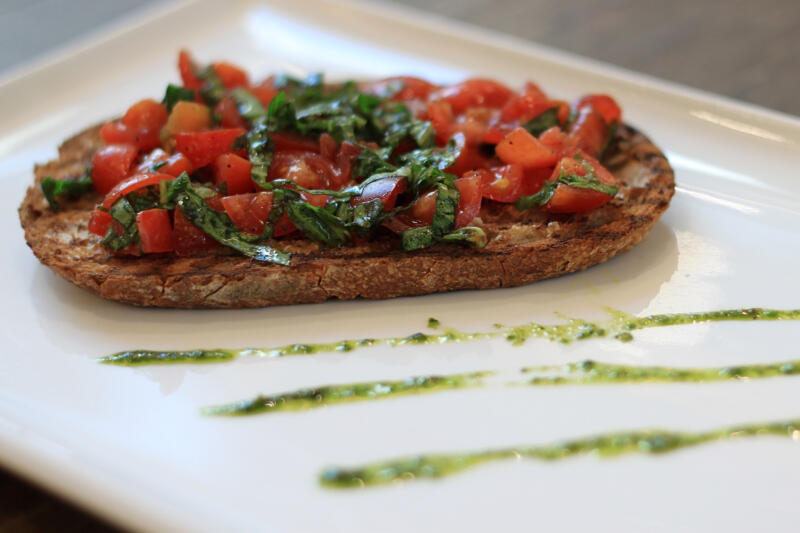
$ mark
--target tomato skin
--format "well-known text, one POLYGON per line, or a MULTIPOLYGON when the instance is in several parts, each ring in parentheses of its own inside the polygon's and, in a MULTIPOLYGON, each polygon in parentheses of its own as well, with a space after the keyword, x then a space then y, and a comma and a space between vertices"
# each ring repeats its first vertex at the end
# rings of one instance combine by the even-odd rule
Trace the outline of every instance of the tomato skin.
MULTIPOLYGON (((384 225, 393 232, 399 233, 413 227, 429 226, 432 222, 436 209, 437 190, 432 190, 420 196, 411 206, 409 210, 399 214, 385 221, 384 225)), ((455 180, 454 182, 459 191, 460 197, 456 213, 454 229, 458 229, 467 225, 476 217, 480 210, 481 202, 481 180, 479 175, 470 175, 455 180)))
POLYGON ((554 126, 542 132, 539 136, 539 141, 558 155, 564 156, 567 145, 567 134, 563 132, 560 127, 554 126))
POLYGON ((163 138, 168 138, 173 136, 178 133, 198 132, 210 128, 212 124, 212 116, 210 108, 204 104, 195 102, 179 101, 174 106, 168 117, 167 121, 159 135, 163 138))
POLYGON ((393 94, 390 99, 394 101, 404 101, 417 99, 422 100, 427 99, 431 92, 437 88, 437 86, 425 80, 416 77, 406 76, 397 76, 363 84, 359 87, 362 92, 373 94, 380 96, 385 96, 397 86, 401 86, 400 90, 393 94))
POLYGON ((241 116, 239 113, 237 104, 233 98, 229 96, 225 96, 218 102, 214 108, 214 113, 220 116, 220 123, 223 128, 247 128, 248 126, 247 122, 241 116))
POLYGON ((137 173, 155 172, 152 167, 158 163, 163 163, 155 171, 164 174, 168 174, 177 177, 184 172, 190 173, 194 170, 188 159, 182 153, 176 153, 172 155, 168 155, 164 150, 157 148, 147 155, 136 168, 137 173))
POLYGON ((450 103, 454 113, 459 114, 471 107, 482 107, 501 108, 511 97, 513 93, 508 87, 493 80, 474 78, 439 90, 431 95, 431 100, 443 100, 450 103))
POLYGON ((384 211, 389 211, 394 209, 398 196, 407 190, 407 182, 406 178, 398 176, 393 176, 374 181, 374 182, 367 184, 360 196, 354 197, 351 201, 351 205, 356 205, 370 201, 377 198, 381 200, 384 205, 384 211))
POLYGON ((319 152, 319 143, 317 140, 291 132, 277 132, 268 134, 275 144, 275 152, 290 151, 300 151, 319 152))
POLYGON ((319 152, 321 156, 332 160, 335 159, 337 153, 339 148, 339 145, 331 135, 327 133, 323 133, 319 139, 319 152))
POLYGON ((227 62, 214 62, 212 67, 220 79, 225 88, 230 90, 235 88, 249 85, 249 79, 247 73, 239 67, 227 62))
POLYGON ((524 175, 523 168, 519 165, 511 164, 505 166, 488 169, 482 169, 466 173, 463 177, 470 177, 474 175, 481 180, 481 191, 482 197, 492 200, 505 203, 510 203, 519 198, 524 175))
POLYGON ((576 146, 590 155, 595 156, 599 156, 605 146, 609 131, 608 127, 602 115, 591 107, 584 107, 578 111, 578 116, 575 121, 570 127, 568 133, 568 143, 576 146))
POLYGON ((148 186, 155 185, 165 180, 172 180, 176 177, 168 174, 146 172, 134 175, 116 184, 106 195, 101 205, 106 209, 110 209, 119 197, 126 195, 137 190, 148 186))
POLYGON ((273 98, 280 92, 276 89, 269 87, 259 86, 251 87, 248 89, 261 103, 267 109, 273 98))
POLYGON ((95 209, 92 212, 88 225, 88 230, 92 233, 104 237, 114 221, 111 215, 106 211, 95 209))
POLYGON ((436 144, 443 147, 449 140, 452 133, 451 129, 454 118, 452 107, 447 101, 436 101, 428 103, 427 108, 427 118, 431 123, 436 133, 436 144))
POLYGON ((544 184, 552 175, 553 169, 549 167, 542 167, 544 168, 530 169, 525 169, 519 193, 520 196, 526 196, 535 194, 540 191, 544 184))
POLYGON ((241 135, 245 134, 246 130, 242 128, 230 128, 190 133, 176 133, 176 150, 184 154, 196 169, 214 162, 219 155, 232 152, 232 145, 234 140, 241 135))
POLYGON ((159 134, 161 129, 165 124, 168 116, 166 106, 151 99, 145 99, 135 104, 129 108, 119 122, 131 137, 131 141, 143 151, 148 151, 161 145, 159 134))
POLYGON ((164 209, 149 209, 137 213, 136 218, 137 225, 141 241, 141 250, 145 253, 159 253, 170 252, 174 250, 173 230, 169 212, 164 209))
POLYGON ((215 184, 220 185, 223 183, 227 184, 227 192, 231 195, 236 195, 250 192, 254 189, 254 184, 251 178, 251 170, 252 166, 250 161, 232 153, 219 155, 214 164, 215 184))
POLYGON ((297 185, 309 189, 328 189, 340 170, 335 167, 332 161, 316 153, 307 151, 285 151, 275 153, 268 175, 268 180, 287 179, 294 181, 297 185))
POLYGON ((181 50, 179 53, 178 64, 179 70, 183 85, 186 89, 198 90, 203 88, 203 82, 195 73, 192 58, 187 50, 181 50))
POLYGON ((526 122, 536 117, 553 106, 545 94, 539 87, 529 81, 521 94, 513 96, 506 102, 501 111, 501 119, 506 122, 515 121, 522 123, 526 122))
POLYGON ((509 134, 496 146, 495 151, 496 155, 504 162, 508 164, 518 164, 525 168, 537 168, 551 166, 555 164, 558 160, 558 155, 522 127, 519 127, 509 134))
MULTIPOLYGON (((593 210, 609 202, 613 198, 607 194, 598 191, 573 187, 562 183, 557 186, 552 197, 544 207, 546 211, 553 213, 581 213, 593 210)), ((586 168, 582 163, 571 157, 566 157, 561 159, 552 173, 551 180, 556 180, 561 173, 568 174, 572 173, 582 176, 586 174, 586 168)), ((578 152, 585 162, 591 165, 597 178, 604 184, 618 186, 618 180, 595 159, 587 154, 578 152)))
POLYGON ((455 180, 455 184, 459 191, 460 195, 460 199, 456 214, 455 227, 457 229, 467 225, 478 215, 481 205, 481 180, 477 177, 463 177, 455 180))
POLYGON ((91 175, 94 187, 97 192, 101 194, 106 194, 118 183, 124 180, 128 175, 135 160, 138 155, 138 150, 137 146, 130 144, 113 144, 97 150, 91 160, 92 170, 91 175))
POLYGON ((177 206, 174 211, 174 253, 179 256, 189 256, 199 252, 209 251, 221 245, 218 242, 204 232, 189 221, 177 206))
MULTIPOLYGON (((279 237, 287 235, 297 231, 297 229, 291 221, 287 214, 283 213, 276 223, 273 232, 273 237, 279 237)), ((317 195, 301 192, 300 194, 301 198, 310 204, 317 207, 323 207, 327 204, 328 196, 326 195, 317 195)))
POLYGON ((272 192, 263 191, 256 193, 237 194, 223 197, 221 201, 225 211, 234 223, 241 231, 252 234, 260 235, 264 231, 265 223, 269 216, 272 206, 273 196, 272 192))
POLYGON ((340 188, 344 187, 347 183, 351 181, 352 167, 352 159, 359 155, 362 151, 361 147, 348 141, 344 141, 340 146, 335 161, 336 165, 339 170, 339 174, 334 179, 333 187, 340 188))
POLYGON ((622 113, 620 108, 616 101, 608 95, 600 94, 590 94, 582 97, 575 103, 575 107, 580 110, 586 107, 591 107, 601 115, 607 124, 620 123, 622 113))

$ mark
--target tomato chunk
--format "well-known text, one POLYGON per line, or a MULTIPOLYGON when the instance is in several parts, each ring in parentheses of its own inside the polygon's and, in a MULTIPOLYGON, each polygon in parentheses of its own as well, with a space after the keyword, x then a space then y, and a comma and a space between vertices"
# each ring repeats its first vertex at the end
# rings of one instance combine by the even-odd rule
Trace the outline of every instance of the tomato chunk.
POLYGON ((141 241, 141 250, 145 253, 160 253, 173 251, 174 247, 172 222, 168 211, 164 209, 150 209, 139 212, 136 217, 136 221, 141 241))
POLYGON ((159 134, 161 129, 167 121, 167 113, 166 106, 150 99, 146 99, 136 103, 128 109, 122 119, 105 124, 100 131, 101 136, 106 143, 130 143, 136 145, 141 151, 148 151, 161 145, 159 134))
POLYGON ((228 194, 235 195, 252 191, 255 186, 251 178, 251 170, 252 166, 249 160, 243 158, 235 154, 229 153, 218 156, 214 164, 214 169, 215 181, 217 185, 226 184, 228 194))
POLYGON ((221 245, 218 242, 188 220, 180 209, 177 206, 174 211, 174 251, 177 256, 187 256, 202 252, 209 251, 221 245))
POLYGON ((319 142, 313 138, 302 136, 296 133, 290 132, 277 132, 269 134, 274 143, 276 152, 287 151, 302 151, 319 152, 319 142))
POLYGON ((460 195, 460 199, 456 213, 455 228, 463 227, 469 224, 479 213, 481 204, 481 180, 477 177, 463 177, 455 180, 455 184, 459 191, 460 195))
POLYGON ((366 185, 361 195, 353 198, 351 204, 356 205, 376 199, 380 199, 384 205, 384 211, 390 211, 395 207, 398 196, 407 190, 407 182, 406 178, 398 176, 393 176, 374 181, 366 185))
MULTIPOLYGON (((561 183, 556 188, 552 197, 543 208, 548 211, 554 213, 579 213, 586 212, 606 204, 613 198, 609 195, 595 190, 579 188, 561 183)), ((550 179, 555 180, 562 174, 576 174, 583 177, 587 171, 584 164, 572 158, 564 158, 559 161, 550 179)), ((590 165, 599 181, 607 185, 618 186, 618 180, 594 158, 584 153, 579 153, 586 163, 590 165)))
POLYGON ((168 174, 156 173, 147 173, 147 172, 134 175, 120 182, 111 189, 106 195, 101 205, 106 209, 110 209, 114 204, 118 198, 145 187, 157 184, 165 180, 173 180, 175 177, 168 174))
POLYGON ((232 89, 243 86, 249 85, 249 81, 247 73, 239 67, 227 62, 217 62, 212 65, 214 70, 219 77, 226 89, 232 89))
POLYGON ((503 121, 517 121, 521 123, 526 122, 538 116, 549 108, 553 107, 545 94, 539 87, 532 83, 528 82, 523 92, 510 98, 503 107, 501 111, 501 117, 503 121))
POLYGON ((222 198, 222 204, 227 214, 238 228, 245 232, 253 234, 260 234, 264 232, 265 223, 268 218, 272 207, 273 193, 264 191, 256 193, 239 194, 231 196, 226 196, 222 198))
MULTIPOLYGON (((291 221, 287 214, 283 213, 276 223, 273 233, 274 238, 287 235, 297 231, 297 229, 291 221)), ((305 201, 314 206, 319 207, 324 207, 326 204, 328 199, 328 195, 317 195, 301 192, 300 195, 305 201)))
POLYGON ((220 117, 220 123, 223 128, 247 128, 248 126, 246 121, 239 115, 238 107, 235 100, 230 96, 225 96, 218 102, 214 108, 214 112, 220 117))
POLYGON ((621 109, 615 100, 608 95, 600 94, 585 95, 577 101, 575 105, 576 109, 582 109, 586 107, 590 107, 601 114, 607 124, 618 123, 621 121, 621 109))
POLYGON ((510 99, 513 93, 509 88, 502 84, 492 80, 476 78, 465 81, 440 90, 430 95, 433 100, 444 100, 450 103, 454 112, 459 114, 471 107, 485 107, 500 108, 510 99))
POLYGON ((537 168, 551 166, 555 164, 558 160, 558 155, 522 127, 519 127, 506 136, 495 148, 496 155, 504 162, 508 164, 518 164, 525 168, 537 168))
POLYGON ((232 145, 235 139, 247 131, 242 128, 230 128, 191 133, 177 133, 176 138, 176 149, 187 157, 194 167, 198 168, 212 163, 220 155, 232 152, 232 145))
POLYGON ((437 86, 425 80, 416 77, 406 76, 397 76, 363 84, 359 88, 364 92, 374 94, 383 97, 390 97, 391 100, 402 101, 417 99, 423 100, 427 99, 430 93, 437 88, 437 86))
MULTIPOLYGON (((385 221, 384 225, 396 234, 412 227, 427 226, 431 224, 436 210, 437 191, 433 190, 422 195, 412 204, 410 209, 395 216, 385 221)), ((481 203, 481 180, 479 175, 470 175, 455 180, 455 184, 459 191, 460 198, 456 213, 455 224, 456 229, 467 225, 479 214, 481 203)))
POLYGON ((168 174, 176 177, 185 172, 189 173, 193 171, 192 165, 186 157, 180 153, 169 155, 159 148, 154 150, 143 159, 136 169, 136 173, 157 172, 164 174, 168 174))
POLYGON ((579 110, 578 116, 575 121, 570 127, 568 133, 568 142, 578 147, 590 155, 595 156, 599 156, 605 147, 609 132, 608 126, 605 121, 602 115, 592 107, 585 107, 579 110))
POLYGON ((106 211, 95 209, 92 212, 88 225, 88 229, 90 232, 100 236, 105 236, 114 221, 112 216, 106 211))
POLYGON ((178 64, 179 70, 184 88, 196 90, 203 88, 203 82, 196 74, 194 65, 191 57, 188 51, 182 49, 179 54, 178 64))
POLYGON ((122 181, 127 177, 138 154, 138 147, 132 144, 115 144, 99 149, 93 156, 91 161, 92 169, 91 175, 95 190, 101 194, 106 194, 118 183, 122 181))
POLYGON ((268 175, 269 180, 286 179, 294 181, 299 186, 310 189, 328 189, 339 172, 332 161, 313 152, 305 151, 287 151, 275 153, 268 175))
POLYGON ((523 168, 519 165, 511 164, 505 166, 488 169, 483 169, 467 173, 463 177, 470 177, 475 174, 481 181, 482 196, 489 199, 500 202, 509 203, 514 202, 520 195, 524 175, 523 168))

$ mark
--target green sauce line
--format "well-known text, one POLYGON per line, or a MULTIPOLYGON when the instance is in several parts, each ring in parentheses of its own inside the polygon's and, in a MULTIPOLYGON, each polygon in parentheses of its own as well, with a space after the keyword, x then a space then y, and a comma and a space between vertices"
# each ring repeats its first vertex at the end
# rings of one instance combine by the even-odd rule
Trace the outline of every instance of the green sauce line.
POLYGON ((457 473, 490 461, 525 458, 547 461, 555 461, 588 454, 608 457, 634 453, 660 454, 709 442, 768 435, 800 439, 800 419, 760 424, 748 424, 706 432, 688 433, 662 430, 658 429, 609 433, 581 439, 569 440, 550 445, 506 448, 466 453, 419 455, 394 460, 382 461, 354 468, 332 467, 325 470, 320 474, 319 481, 324 486, 332 488, 350 488, 388 484, 396 481, 439 478, 457 473))
POLYGON ((513 326, 495 325, 495 331, 467 333, 450 328, 442 328, 438 320, 429 318, 428 327, 437 331, 433 333, 419 332, 400 337, 351 339, 328 343, 306 344, 293 344, 270 348, 224 349, 179 351, 137 350, 124 351, 100 358, 98 362, 121 365, 135 365, 165 363, 211 363, 227 361, 244 356, 263 357, 267 358, 353 351, 359 349, 377 345, 400 346, 414 344, 441 344, 455 342, 466 342, 484 339, 503 338, 514 345, 519 345, 533 337, 564 343, 592 338, 613 337, 624 342, 632 340, 631 331, 648 328, 699 323, 706 322, 796 320, 800 319, 800 309, 786 310, 755 308, 745 308, 708 312, 661 314, 638 317, 616 310, 606 309, 611 319, 600 324, 579 319, 568 319, 563 324, 545 325, 532 322, 513 326))
MULTIPOLYGON (((437 376, 418 376, 396 381, 379 381, 323 386, 270 395, 260 395, 255 398, 203 409, 203 413, 209 415, 243 415, 264 414, 279 411, 298 411, 345 403, 361 402, 414 394, 426 394, 458 389, 479 387, 487 384, 486 378, 497 376, 497 372, 483 371, 474 373, 437 376)), ((775 363, 707 368, 682 368, 612 364, 587 360, 560 366, 525 367, 519 370, 522 375, 533 375, 530 379, 505 381, 504 385, 530 385, 537 386, 560 385, 585 385, 610 383, 679 382, 707 382, 733 380, 756 379, 800 374, 800 359, 775 363)))

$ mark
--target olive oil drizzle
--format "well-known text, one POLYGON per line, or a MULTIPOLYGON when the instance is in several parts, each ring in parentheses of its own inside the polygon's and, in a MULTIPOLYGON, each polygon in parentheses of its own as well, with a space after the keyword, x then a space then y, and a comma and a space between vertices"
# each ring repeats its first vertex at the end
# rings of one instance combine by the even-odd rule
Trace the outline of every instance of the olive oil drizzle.
POLYGON ((436 332, 430 333, 419 332, 400 337, 349 339, 335 342, 311 344, 292 344, 270 348, 225 349, 180 351, 140 350, 123 351, 100 358, 99 362, 123 365, 137 365, 161 363, 212 363, 232 360, 241 356, 250 356, 270 358, 321 353, 349 352, 363 348, 378 345, 399 346, 415 344, 439 344, 497 338, 503 338, 513 345, 521 345, 531 338, 539 338, 566 344, 575 341, 593 338, 613 337, 624 342, 633 340, 632 331, 649 328, 710 322, 732 321, 800 320, 800 309, 784 310, 757 308, 747 308, 705 312, 660 314, 638 317, 616 310, 606 308, 611 318, 602 324, 578 319, 568 319, 562 324, 545 325, 533 322, 514 326, 496 324, 493 331, 469 333, 450 328, 443 328, 437 319, 429 319, 428 326, 436 332))
POLYGON ((610 457, 633 453, 660 454, 710 442, 766 435, 780 436, 800 440, 800 419, 760 424, 748 424, 706 432, 684 433, 657 429, 608 433, 581 439, 569 440, 550 445, 517 447, 487 450, 467 453, 418 455, 392 460, 377 462, 354 468, 332 467, 326 469, 320 474, 319 481, 324 486, 334 488, 352 488, 385 484, 398 481, 441 477, 454 474, 490 461, 526 458, 547 461, 555 461, 588 454, 610 457))

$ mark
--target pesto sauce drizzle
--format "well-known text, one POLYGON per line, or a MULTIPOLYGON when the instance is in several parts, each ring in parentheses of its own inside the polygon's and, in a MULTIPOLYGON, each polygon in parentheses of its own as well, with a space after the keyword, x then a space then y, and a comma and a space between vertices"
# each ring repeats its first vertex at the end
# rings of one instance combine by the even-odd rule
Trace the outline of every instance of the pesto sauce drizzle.
POLYGON ((261 395, 253 399, 225 405, 211 407, 203 409, 203 413, 209 415, 247 415, 289 410, 293 411, 309 409, 335 404, 373 400, 417 393, 424 393, 478 386, 484 384, 481 378, 491 375, 491 371, 443 376, 428 376, 412 377, 399 381, 382 381, 341 385, 333 385, 299 390, 283 394, 269 395, 261 395))
POLYGON ((707 432, 687 433, 655 429, 649 430, 608 433, 582 439, 564 441, 553 445, 516 447, 455 454, 420 455, 369 464, 355 468, 330 467, 320 474, 319 481, 324 486, 334 488, 350 488, 386 484, 391 482, 424 478, 440 478, 494 460, 527 458, 548 461, 562 460, 579 455, 617 456, 632 453, 659 454, 709 442, 764 435, 782 436, 796 439, 800 438, 800 419, 762 424, 749 424, 707 432))
POLYGON ((784 310, 757 308, 744 308, 707 312, 660 314, 638 317, 614 309, 606 309, 612 319, 603 323, 594 323, 579 319, 568 319, 563 324, 545 325, 532 322, 515 326, 495 325, 495 331, 469 333, 450 328, 441 328, 439 321, 434 318, 428 319, 428 327, 437 331, 433 334, 420 332, 402 337, 351 339, 328 343, 306 344, 293 344, 271 348, 260 348, 178 351, 174 352, 139 350, 124 351, 100 358, 99 362, 126 365, 171 362, 181 363, 188 362, 203 363, 225 361, 241 356, 276 357, 307 355, 324 352, 345 352, 376 345, 400 346, 410 344, 438 344, 496 338, 504 338, 513 345, 519 345, 534 337, 567 344, 573 341, 612 336, 620 341, 627 342, 633 339, 631 331, 656 327, 691 324, 705 322, 762 320, 800 320, 800 309, 784 310))

